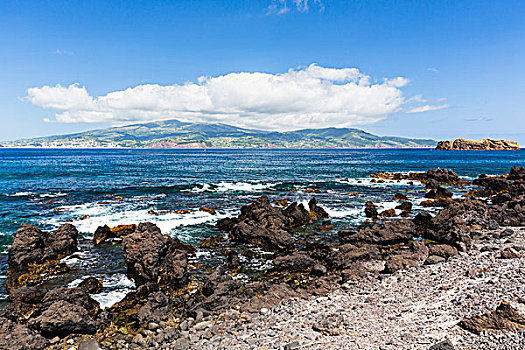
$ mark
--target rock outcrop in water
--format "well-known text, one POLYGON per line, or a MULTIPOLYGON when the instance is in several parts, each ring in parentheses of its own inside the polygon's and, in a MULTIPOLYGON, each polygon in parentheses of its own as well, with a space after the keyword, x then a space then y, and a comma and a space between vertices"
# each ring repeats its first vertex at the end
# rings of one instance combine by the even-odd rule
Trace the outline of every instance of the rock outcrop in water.
POLYGON ((233 242, 248 243, 258 245, 273 249, 282 250, 287 250, 292 249, 294 244, 290 231, 293 228, 309 224, 328 217, 328 215, 324 209, 318 206, 315 199, 310 200, 309 205, 309 212, 302 204, 292 203, 286 208, 282 210, 271 205, 267 196, 261 196, 252 203, 241 208, 241 214, 236 218, 228 218, 221 220, 217 223, 217 227, 229 233, 229 237, 233 242))
POLYGON ((12 245, 8 249, 8 263, 9 265, 6 284, 7 292, 20 287, 35 285, 39 283, 45 278, 53 274, 62 272, 68 269, 67 265, 59 263, 61 259, 71 254, 77 250, 77 243, 78 231, 72 224, 65 224, 60 227, 52 234, 44 232, 32 225, 21 224, 22 226, 17 232, 12 245))
POLYGON ((461 139, 457 139, 454 141, 439 141, 435 149, 438 150, 519 150, 520 148, 519 144, 515 141, 499 140, 487 139, 475 140, 461 139))
POLYGON ((136 285, 138 286, 148 283, 153 283, 163 287, 174 289, 180 288, 187 283, 189 278, 187 270, 188 261, 186 252, 182 249, 181 243, 177 240, 161 233, 160 229, 155 225, 151 223, 140 223, 133 234, 128 235, 123 239, 122 248, 124 252, 124 258, 127 265, 127 271, 128 277, 135 281, 136 285))

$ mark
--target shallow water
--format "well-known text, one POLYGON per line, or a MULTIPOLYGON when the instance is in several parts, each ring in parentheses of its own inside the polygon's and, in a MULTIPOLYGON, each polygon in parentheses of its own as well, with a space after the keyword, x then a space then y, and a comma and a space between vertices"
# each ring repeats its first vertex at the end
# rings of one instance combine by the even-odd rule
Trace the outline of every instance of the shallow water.
MULTIPOLYGON (((213 225, 218 219, 237 214, 240 206, 263 194, 268 194, 272 200, 282 198, 303 202, 315 196, 320 204, 327 209, 336 228, 358 225, 363 219, 362 205, 367 200, 372 200, 386 210, 398 204, 391 199, 396 192, 408 190, 408 197, 417 201, 421 196, 420 187, 401 182, 378 184, 370 182, 369 174, 378 171, 424 171, 430 168, 443 167, 452 169, 467 179, 475 178, 479 173, 496 174, 508 172, 511 165, 524 165, 525 151, 491 152, 415 150, 197 150, 113 150, 75 149, 71 150, 35 149, 0 149, 0 299, 6 299, 4 285, 7 267, 7 248, 12 241, 12 236, 22 222, 35 224, 43 229, 52 230, 70 218, 82 234, 79 254, 67 260, 74 272, 48 282, 54 284, 77 284, 81 278, 91 275, 104 280, 104 291, 94 298, 109 306, 134 286, 125 276, 125 266, 118 245, 92 246, 88 240, 99 225, 131 224, 146 221, 154 222, 167 234, 178 237, 181 241, 194 244, 204 237, 218 234, 213 225), (217 209, 216 216, 197 210, 203 205, 217 209), (313 194, 304 192, 308 188, 319 189, 327 193, 313 194), (176 214, 171 211, 181 209, 195 210, 188 214, 176 214), (367 198, 350 196, 349 191, 364 194, 367 198)), ((213 265, 216 257, 202 249, 196 259, 205 265, 213 265)), ((327 232, 327 239, 336 234, 327 232)))

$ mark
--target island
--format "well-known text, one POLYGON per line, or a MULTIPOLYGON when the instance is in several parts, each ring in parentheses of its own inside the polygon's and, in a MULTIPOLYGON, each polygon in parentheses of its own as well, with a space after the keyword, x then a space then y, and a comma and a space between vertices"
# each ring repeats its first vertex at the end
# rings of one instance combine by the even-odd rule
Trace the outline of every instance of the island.
POLYGON ((439 141, 435 149, 438 150, 520 150, 520 147, 518 143, 514 141, 503 140, 485 139, 477 140, 461 139, 457 139, 454 141, 439 141))

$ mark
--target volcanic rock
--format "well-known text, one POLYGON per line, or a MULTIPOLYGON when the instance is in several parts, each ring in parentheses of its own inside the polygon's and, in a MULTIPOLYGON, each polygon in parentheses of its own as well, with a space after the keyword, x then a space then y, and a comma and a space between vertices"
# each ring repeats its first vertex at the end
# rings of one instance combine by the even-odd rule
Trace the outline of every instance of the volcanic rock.
POLYGON ((160 286, 175 289, 182 287, 188 282, 187 262, 187 255, 185 251, 181 250, 181 242, 161 233, 160 229, 155 225, 151 223, 141 223, 133 234, 128 235, 123 239, 122 246, 124 253, 124 258, 127 265, 127 273, 130 278, 134 280, 137 285, 141 285, 150 282, 156 283, 160 286))
POLYGON ((515 141, 499 140, 487 139, 475 140, 461 139, 457 139, 454 141, 439 141, 435 149, 438 150, 519 150, 520 148, 519 144, 515 141))
POLYGON ((23 325, 18 324, 6 318, 0 317, 0 349, 36 350, 44 349, 49 345, 49 341, 36 332, 23 325))
POLYGON ((479 334, 486 330, 491 331, 505 330, 510 331, 514 331, 518 329, 525 329, 525 317, 519 314, 517 310, 510 305, 509 303, 503 302, 494 311, 462 320, 459 324, 459 326, 475 334, 479 334))
POLYGON ((67 265, 61 264, 59 260, 71 254, 77 250, 77 244, 78 230, 72 225, 68 223, 61 226, 52 234, 44 232, 32 225, 22 224, 15 237, 13 243, 8 249, 8 271, 7 275, 6 288, 8 292, 20 287, 36 285, 48 276, 58 272, 68 271, 67 265))
POLYGON ((360 226, 357 232, 354 232, 346 230, 341 230, 340 237, 344 237, 345 242, 353 243, 364 242, 374 244, 393 244, 407 242, 415 235, 415 226, 411 220, 405 219, 397 219, 379 224, 377 224, 360 226))

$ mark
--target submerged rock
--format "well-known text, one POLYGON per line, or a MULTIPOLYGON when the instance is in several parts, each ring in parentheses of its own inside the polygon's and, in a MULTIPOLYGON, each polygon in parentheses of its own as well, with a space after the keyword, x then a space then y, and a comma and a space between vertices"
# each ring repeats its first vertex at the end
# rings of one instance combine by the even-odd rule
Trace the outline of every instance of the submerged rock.
POLYGON ((59 263, 61 259, 71 254, 77 250, 77 244, 78 230, 72 225, 68 223, 61 226, 52 234, 44 232, 32 225, 22 224, 22 226, 17 232, 12 245, 8 249, 8 270, 6 284, 6 288, 8 292, 17 288, 25 286, 32 286, 38 284, 45 278, 50 275, 68 270, 67 265, 59 263))
POLYGON ((133 234, 127 235, 123 240, 122 246, 124 253, 124 258, 127 265, 127 276, 136 282, 137 286, 151 282, 155 283, 162 287, 166 287, 174 289, 180 288, 188 282, 189 278, 187 270, 188 261, 186 251, 180 250, 181 246, 179 241, 161 233, 160 229, 155 225, 151 223, 141 223, 133 234))
POLYGON ((80 288, 91 294, 99 293, 102 289, 102 280, 93 277, 89 277, 85 279, 77 286, 80 288))

